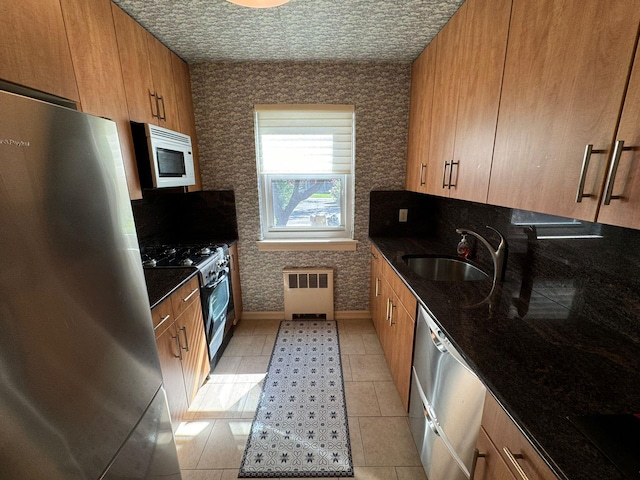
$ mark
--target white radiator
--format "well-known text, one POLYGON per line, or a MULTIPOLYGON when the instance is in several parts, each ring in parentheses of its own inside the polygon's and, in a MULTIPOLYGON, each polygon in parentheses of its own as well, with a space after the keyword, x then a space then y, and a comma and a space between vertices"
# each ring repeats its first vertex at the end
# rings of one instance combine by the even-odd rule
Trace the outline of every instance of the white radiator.
POLYGON ((291 320, 297 317, 312 316, 320 316, 330 320, 334 320, 334 295, 333 268, 289 268, 283 270, 284 290, 285 319, 291 320))

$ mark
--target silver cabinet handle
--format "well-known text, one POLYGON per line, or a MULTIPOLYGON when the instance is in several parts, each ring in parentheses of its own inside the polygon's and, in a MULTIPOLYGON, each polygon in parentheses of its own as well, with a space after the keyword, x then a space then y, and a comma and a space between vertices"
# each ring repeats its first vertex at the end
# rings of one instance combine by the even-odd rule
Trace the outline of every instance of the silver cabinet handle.
POLYGON ((196 287, 189 295, 182 299, 183 302, 187 302, 199 289, 199 287, 196 287))
POLYGON ((393 326, 396 323, 393 318, 393 309, 398 307, 395 306, 391 300, 390 299, 390 304, 391 308, 390 309, 389 322, 389 326, 393 326))
POLYGON ((182 361, 183 358, 182 353, 182 348, 179 337, 176 333, 176 335, 173 335, 172 338, 175 339, 178 347, 178 355, 175 355, 175 357, 180 359, 182 361))
POLYGON ((185 343, 185 347, 181 347, 188 352, 189 350, 189 346, 188 337, 186 332, 186 328, 185 326, 178 328, 183 332, 185 343))
POLYGON ((153 118, 159 118, 158 111, 158 103, 156 91, 152 93, 149 89, 148 91, 150 100, 151 113, 153 118), (155 114, 154 111, 154 103, 155 105, 155 114))
POLYGON ((419 180, 419 184, 420 186, 425 185, 426 181, 427 180, 423 180, 423 173, 426 167, 426 165, 425 163, 421 163, 420 168, 419 180))
POLYGON ((163 317, 155 328, 156 329, 158 328, 170 318, 172 316, 169 314, 164 317, 163 317))
POLYGON ((449 162, 445 160, 443 172, 442 187, 443 189, 447 187, 446 180, 446 175, 447 167, 449 166, 449 162))
POLYGON ((607 150, 593 149, 593 144, 587 144, 585 148, 582 165, 580 177, 579 184, 576 196, 576 203, 581 203, 582 199, 585 198, 592 197, 592 194, 584 194, 584 188, 586 180, 586 176, 592 154, 605 154, 607 150))
POLYGON ((375 297, 377 297, 379 296, 379 292, 380 278, 376 277, 375 290, 375 297))
POLYGON ((470 480, 474 480, 475 473, 478 459, 480 458, 484 458, 488 455, 486 453, 482 453, 476 448, 475 447, 471 466, 470 471, 470 480))
POLYGON ((453 168, 454 166, 458 166, 459 169, 459 161, 453 161, 452 159, 451 163, 449 175, 448 187, 450 190, 453 186, 454 189, 456 186, 456 184, 452 184, 453 168))
POLYGON ((520 457, 520 459, 525 457, 521 454, 514 454, 510 451, 508 447, 504 446, 503 450, 505 454, 508 459, 512 464, 520 476, 524 480, 530 480, 522 468, 517 461, 520 457))
POLYGON ((166 112, 165 107, 164 100, 163 96, 159 96, 157 97, 159 104, 163 105, 162 106, 162 115, 160 115, 159 108, 158 109, 158 118, 161 120, 165 120, 166 122, 166 112))
POLYGON ((374 252, 370 252, 370 254, 373 258, 377 260, 378 258, 375 254, 374 252))
POLYGON ((385 317, 387 321, 389 321, 390 315, 390 309, 391 299, 387 298, 386 313, 386 317, 385 317))
POLYGON ((604 199, 603 204, 605 205, 609 205, 611 200, 621 198, 618 196, 612 196, 616 176, 622 152, 633 149, 630 147, 624 147, 624 141, 619 139, 615 144, 611 163, 606 182, 604 199))

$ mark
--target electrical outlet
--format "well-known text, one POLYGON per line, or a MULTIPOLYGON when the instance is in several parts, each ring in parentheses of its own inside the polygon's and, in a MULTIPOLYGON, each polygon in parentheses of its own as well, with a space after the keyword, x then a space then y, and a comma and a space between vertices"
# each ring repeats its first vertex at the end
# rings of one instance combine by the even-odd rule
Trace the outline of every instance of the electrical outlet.
POLYGON ((408 214, 408 209, 399 209, 399 222, 407 222, 408 214))

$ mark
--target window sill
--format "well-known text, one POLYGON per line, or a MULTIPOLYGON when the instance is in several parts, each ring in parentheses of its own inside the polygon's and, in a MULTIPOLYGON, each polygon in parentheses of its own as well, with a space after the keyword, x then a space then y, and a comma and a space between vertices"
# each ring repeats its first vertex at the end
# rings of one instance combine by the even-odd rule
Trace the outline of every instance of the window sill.
POLYGON ((258 251, 347 251, 355 251, 358 241, 349 239, 310 239, 308 240, 263 240, 257 242, 258 247, 258 251))

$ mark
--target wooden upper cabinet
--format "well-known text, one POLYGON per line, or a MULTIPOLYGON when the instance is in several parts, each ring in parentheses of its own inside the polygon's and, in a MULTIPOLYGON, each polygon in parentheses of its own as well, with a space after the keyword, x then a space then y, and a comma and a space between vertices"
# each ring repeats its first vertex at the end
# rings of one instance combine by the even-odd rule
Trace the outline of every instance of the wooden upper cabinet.
POLYGON ((158 113, 159 117, 157 125, 176 131, 180 130, 180 124, 174 84, 174 79, 172 63, 172 52, 153 36, 145 31, 147 38, 148 52, 153 81, 154 89, 158 98, 158 113))
POLYGON ((607 206, 604 198, 599 211, 598 221, 605 223, 640 229, 640 49, 637 49, 635 60, 624 105, 621 119, 616 137, 616 142, 625 142, 619 145, 619 160, 617 171, 611 172, 611 179, 607 182, 612 182, 611 199, 607 206))
POLYGON ((451 172, 451 164, 454 154, 454 145, 461 70, 462 51, 464 39, 464 27, 468 3, 464 3, 453 16, 438 35, 436 65, 429 145, 428 162, 426 177, 426 193, 444 196, 449 196, 448 188, 443 187, 443 183, 448 183, 451 172))
POLYGON ((488 190, 501 90, 512 2, 511 0, 467 0, 463 45, 462 51, 458 53, 462 58, 461 64, 459 93, 453 158, 455 163, 452 174, 452 187, 448 189, 451 197, 478 202, 486 202, 488 190))
POLYGON ((595 1, 513 0, 513 6, 488 199, 489 203, 592 221, 596 219, 606 168, 634 52, 640 16, 637 0, 595 1), (584 180, 584 197, 580 203, 576 202, 585 149, 590 143, 594 150, 584 180))
POLYGON ((195 191, 202 190, 202 185, 199 164, 199 159, 192 93, 190 76, 188 64, 181 59, 175 54, 171 52, 171 58, 175 90, 175 94, 179 123, 179 131, 190 136, 192 141, 192 152, 194 160, 194 164, 196 184, 188 187, 188 191, 195 191))
POLYGON ((115 27, 121 66, 130 120, 142 123, 150 123, 157 124, 157 105, 148 54, 147 38, 149 34, 132 18, 116 5, 112 3, 113 20, 115 27))
POLYGON ((425 181, 427 172, 429 147, 429 139, 431 128, 431 112, 433 100, 434 89, 437 35, 413 63, 411 73, 410 109, 409 116, 409 126, 407 152, 406 183, 405 188, 411 191, 422 193, 426 192, 425 181))
POLYGON ((79 99, 62 13, 59 0, 22 0, 0 2, 0 16, 3 25, 0 29, 0 79, 75 101, 79 99))
POLYGON ((141 199, 142 195, 136 164, 123 81, 113 20, 110 0, 60 0, 78 88, 81 110, 87 113, 112 119, 117 125, 130 196, 131 199, 141 199))

